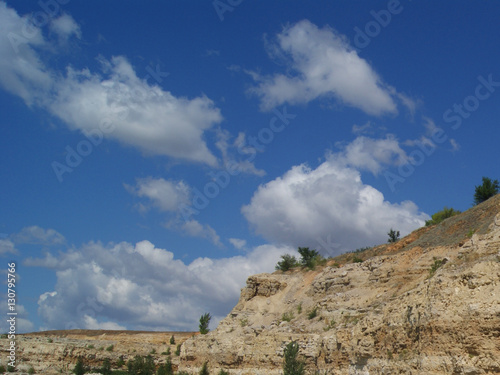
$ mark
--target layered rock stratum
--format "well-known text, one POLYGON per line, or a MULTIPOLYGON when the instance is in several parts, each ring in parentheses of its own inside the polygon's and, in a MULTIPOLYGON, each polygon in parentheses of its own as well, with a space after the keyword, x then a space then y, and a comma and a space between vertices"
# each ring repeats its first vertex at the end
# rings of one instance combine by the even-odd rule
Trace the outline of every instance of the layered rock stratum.
POLYGON ((359 254, 346 254, 323 268, 313 271, 298 270, 251 276, 241 294, 239 302, 213 333, 186 340, 181 351, 181 367, 195 374, 205 360, 216 374, 221 367, 233 374, 281 374, 284 348, 290 341, 296 341, 307 364, 307 372, 313 374, 465 374, 469 375, 500 374, 500 195, 434 227, 421 228, 393 245, 384 245, 359 254), (356 257, 364 262, 347 263, 356 257))
MULTIPOLYGON (((207 362, 212 374, 217 374, 221 368, 232 374, 282 374, 284 348, 290 341, 297 341, 309 374, 465 374, 469 375, 500 374, 500 194, 489 200, 437 225, 419 229, 394 244, 383 245, 358 253, 345 254, 312 271, 297 269, 291 271, 249 276, 238 303, 216 329, 208 334, 98 331, 75 331, 45 332, 22 335, 19 339, 19 361, 21 370, 32 366, 37 373, 70 373, 79 356, 97 367, 108 357, 115 366, 121 355, 124 360, 152 353, 157 364, 164 362, 169 344, 169 338, 174 334, 181 346, 180 356, 171 355, 176 368, 197 375, 203 363, 207 362), (104 349, 113 344, 112 352, 104 349)), ((7 340, 0 340, 3 350, 7 340)), ((2 364, 6 354, 2 351, 2 364)))

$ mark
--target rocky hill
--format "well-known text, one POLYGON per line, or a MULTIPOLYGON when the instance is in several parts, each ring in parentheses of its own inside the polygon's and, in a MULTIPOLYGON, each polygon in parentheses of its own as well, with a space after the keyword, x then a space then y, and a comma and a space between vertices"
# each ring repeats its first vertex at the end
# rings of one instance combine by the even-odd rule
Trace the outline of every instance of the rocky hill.
POLYGON ((237 305, 212 333, 185 341, 181 353, 181 368, 196 374, 205 360, 216 374, 221 368, 233 374, 282 374, 283 348, 291 341, 298 342, 309 373, 332 374, 500 374, 500 195, 457 216, 448 219, 438 225, 420 229, 393 245, 385 245, 357 254, 347 254, 332 261, 324 268, 306 272, 302 270, 255 275, 249 278, 237 305), (360 259, 353 263, 354 256, 360 259))
MULTIPOLYGON (((284 348, 291 341, 298 342, 309 374, 465 374, 469 375, 500 374, 500 194, 466 212, 448 219, 438 225, 419 229, 394 244, 383 245, 357 253, 345 254, 312 271, 297 269, 284 273, 262 274, 249 277, 237 305, 215 330, 207 334, 104 331, 54 331, 21 335, 18 340, 19 370, 26 371, 31 365, 38 374, 70 373, 79 356, 88 364, 99 367, 104 358, 109 358, 115 368, 124 360, 140 355, 152 354, 157 364, 165 362, 169 349, 176 368, 196 375, 205 361, 214 375, 222 368, 232 374, 281 374, 284 348), (178 343, 182 344, 179 356, 173 355, 178 343), (176 337, 176 345, 169 345, 171 335, 176 337)), ((5 364, 7 340, 0 340, 2 364, 5 364)))

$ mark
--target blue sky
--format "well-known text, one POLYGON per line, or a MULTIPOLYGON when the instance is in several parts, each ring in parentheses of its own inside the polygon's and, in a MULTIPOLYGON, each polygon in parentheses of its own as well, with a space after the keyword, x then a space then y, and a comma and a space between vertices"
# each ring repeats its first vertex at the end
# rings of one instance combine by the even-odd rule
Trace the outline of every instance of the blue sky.
POLYGON ((214 314, 213 326, 232 309, 249 274, 271 271, 282 253, 293 253, 298 246, 310 246, 326 256, 385 242, 390 227, 406 234, 423 225, 426 218, 446 205, 464 211, 472 205, 474 188, 484 176, 498 178, 500 78, 499 26, 500 6, 494 2, 437 1, 278 2, 248 1, 111 1, 43 0, 39 2, 0 1, 0 77, 1 141, 0 252, 6 271, 8 261, 17 264, 18 330, 86 328, 169 330, 196 330, 199 316, 207 310, 214 314))

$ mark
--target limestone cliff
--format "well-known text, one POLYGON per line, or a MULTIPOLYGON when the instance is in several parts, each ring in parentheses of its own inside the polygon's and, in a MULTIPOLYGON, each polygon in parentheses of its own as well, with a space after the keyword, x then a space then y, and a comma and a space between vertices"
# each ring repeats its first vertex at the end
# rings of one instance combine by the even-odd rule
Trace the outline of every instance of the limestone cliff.
POLYGON ((434 227, 420 229, 393 245, 384 245, 358 255, 365 260, 361 263, 348 263, 352 254, 336 259, 344 265, 333 264, 314 271, 295 270, 287 273, 261 274, 250 277, 237 305, 213 332, 186 341, 182 346, 180 368, 195 374, 206 360, 214 374, 223 369, 233 374, 282 374, 283 348, 292 340, 299 342, 301 355, 306 359, 308 373, 335 374, 500 374, 500 195, 434 227))

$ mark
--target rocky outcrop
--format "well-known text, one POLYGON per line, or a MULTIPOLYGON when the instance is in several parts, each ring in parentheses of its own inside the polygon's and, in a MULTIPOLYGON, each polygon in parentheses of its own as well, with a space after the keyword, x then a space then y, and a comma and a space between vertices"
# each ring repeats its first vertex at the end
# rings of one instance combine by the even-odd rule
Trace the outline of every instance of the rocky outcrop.
POLYGON ((232 374, 282 374, 283 349, 291 341, 297 341, 309 373, 332 374, 500 374, 500 195, 487 202, 432 228, 423 230, 391 251, 388 246, 380 247, 377 255, 360 263, 349 263, 336 268, 333 261, 324 268, 308 272, 297 270, 287 273, 262 274, 250 277, 237 305, 213 332, 186 341, 182 348, 180 368, 195 374, 206 360, 214 373, 224 369, 232 374))

